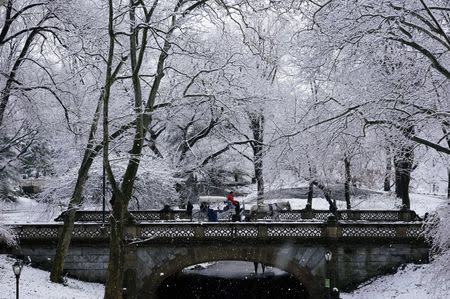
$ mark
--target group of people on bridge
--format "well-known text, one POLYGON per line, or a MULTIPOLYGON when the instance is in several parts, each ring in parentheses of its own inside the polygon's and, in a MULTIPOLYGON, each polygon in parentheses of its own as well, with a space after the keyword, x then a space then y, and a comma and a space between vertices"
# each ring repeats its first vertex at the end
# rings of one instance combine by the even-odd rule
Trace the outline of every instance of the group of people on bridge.
MULTIPOLYGON (((208 203, 204 202, 200 202, 200 212, 205 213, 209 221, 214 222, 218 221, 218 213, 222 213, 234 207, 235 212, 232 216, 232 221, 240 221, 240 215, 242 211, 241 206, 239 201, 235 200, 233 191, 230 191, 226 196, 226 201, 223 201, 227 204, 225 206, 221 211, 220 209, 216 210, 212 209, 208 203)), ((187 213, 192 220, 193 208, 192 203, 188 200, 187 207, 187 213)))

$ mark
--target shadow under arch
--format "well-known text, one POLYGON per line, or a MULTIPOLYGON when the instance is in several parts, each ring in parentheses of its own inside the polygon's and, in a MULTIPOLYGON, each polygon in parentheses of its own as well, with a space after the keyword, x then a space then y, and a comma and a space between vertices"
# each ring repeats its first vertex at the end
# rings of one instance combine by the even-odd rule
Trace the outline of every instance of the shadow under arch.
POLYGON ((313 275, 308 269, 302 267, 291 257, 284 257, 283 263, 279 263, 279 256, 270 249, 262 248, 253 248, 253 251, 248 248, 233 248, 233 250, 225 250, 209 251, 206 255, 204 249, 194 248, 188 249, 188 254, 180 254, 172 257, 164 261, 162 265, 153 269, 151 273, 142 279, 143 285, 138 291, 138 298, 142 299, 157 298, 157 290, 161 283, 167 278, 181 271, 186 267, 197 264, 214 261, 241 261, 252 262, 257 261, 263 263, 268 266, 275 267, 287 272, 293 276, 304 285, 311 299, 318 299, 323 297, 323 291, 320 286, 318 278, 313 275))

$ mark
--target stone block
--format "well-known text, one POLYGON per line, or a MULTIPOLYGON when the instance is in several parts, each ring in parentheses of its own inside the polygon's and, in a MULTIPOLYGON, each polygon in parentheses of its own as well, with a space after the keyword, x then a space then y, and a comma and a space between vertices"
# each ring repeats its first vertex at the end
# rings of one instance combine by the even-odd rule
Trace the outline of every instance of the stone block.
POLYGON ((95 246, 91 247, 83 247, 81 248, 83 256, 84 255, 104 255, 109 256, 109 248, 107 247, 100 247, 95 246))
POLYGON ((71 255, 81 255, 83 254, 82 249, 81 247, 69 247, 69 249, 68 254, 71 255))
POLYGON ((300 266, 304 267, 308 265, 308 262, 316 249, 310 248, 306 248, 303 252, 303 253, 300 258, 299 261, 300 266))

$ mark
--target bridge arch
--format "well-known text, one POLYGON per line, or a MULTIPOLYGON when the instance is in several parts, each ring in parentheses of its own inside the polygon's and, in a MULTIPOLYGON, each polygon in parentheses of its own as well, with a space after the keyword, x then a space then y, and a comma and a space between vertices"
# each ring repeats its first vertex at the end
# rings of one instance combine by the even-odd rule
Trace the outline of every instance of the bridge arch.
MULTIPOLYGON (((307 291, 310 298, 322 298, 322 289, 319 283, 320 279, 314 275, 308 267, 301 266, 295 256, 280 256, 280 248, 268 247, 236 246, 230 245, 211 248, 212 247, 194 247, 174 253, 170 253, 164 258, 158 257, 158 265, 150 269, 141 269, 140 274, 146 273, 141 279, 142 284, 138 289, 138 298, 155 298, 159 286, 165 279, 181 271, 185 268, 189 266, 205 262, 230 260, 251 262, 256 261, 263 263, 269 266, 276 267, 293 275, 297 280, 303 284, 307 291)), ((314 255, 320 255, 319 261, 321 261, 323 254, 322 250, 316 249, 314 255)))

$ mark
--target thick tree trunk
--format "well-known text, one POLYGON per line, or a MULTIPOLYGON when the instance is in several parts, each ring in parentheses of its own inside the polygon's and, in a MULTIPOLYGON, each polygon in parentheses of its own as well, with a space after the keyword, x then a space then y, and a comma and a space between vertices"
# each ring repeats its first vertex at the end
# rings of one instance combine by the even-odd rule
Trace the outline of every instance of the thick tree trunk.
POLYGON ((110 219, 111 230, 110 245, 110 252, 107 273, 104 299, 119 299, 123 298, 123 292, 124 262, 124 233, 126 217, 126 209, 122 195, 118 194, 114 194, 113 209, 110 219))
POLYGON ((252 145, 253 152, 254 156, 254 160, 253 160, 255 176, 257 187, 257 204, 262 206, 264 195, 264 188, 263 165, 263 149, 264 121, 264 117, 262 113, 249 113, 250 119, 250 123, 253 136, 255 141, 252 145))
POLYGON ((351 173, 351 165, 350 160, 346 155, 344 159, 345 171, 345 176, 344 191, 345 195, 346 205, 347 210, 351 210, 350 193, 351 173))
POLYGON ((403 161, 397 161, 396 163, 395 176, 395 189, 396 195, 397 197, 402 199, 402 208, 407 209, 411 208, 410 207, 409 189, 410 179, 410 170, 408 170, 408 165, 409 163, 403 161))
MULTIPOLYGON (((450 137, 449 137, 447 128, 448 124, 447 123, 447 127, 444 123, 442 126, 442 130, 444 134, 445 137, 446 135, 446 139, 449 149, 450 147, 450 137)), ((448 173, 447 180, 447 198, 450 199, 450 167, 448 167, 447 170, 447 175, 448 173)))
POLYGON ((315 174, 315 170, 314 172, 310 162, 309 165, 309 184, 307 198, 307 203, 305 209, 307 210, 311 210, 312 208, 312 203, 314 192, 314 184, 315 178, 314 180, 315 174))
POLYGON ((386 149, 386 164, 385 168, 384 187, 384 191, 391 191, 391 182, 392 164, 391 151, 389 146, 387 146, 386 149))
MULTIPOLYGON (((110 182, 113 194, 112 203, 113 210, 110 219, 111 230, 110 241, 110 250, 108 266, 106 276, 105 290, 104 299, 123 299, 122 287, 123 283, 124 245, 124 224, 126 205, 124 201, 124 197, 115 178, 110 165, 109 156, 109 104, 112 81, 112 66, 114 54, 115 42, 115 36, 113 24, 114 21, 113 0, 108 0, 108 24, 109 44, 108 57, 106 67, 105 87, 103 91, 103 142, 104 146, 103 151, 103 166, 110 182)), ((137 120, 136 126, 141 125, 137 120)))
POLYGON ((448 177, 447 182, 447 198, 450 199, 450 168, 448 168, 447 171, 448 176, 447 179, 448 177))
POLYGON ((264 194, 264 187, 263 168, 262 170, 263 164, 261 154, 260 152, 256 152, 257 156, 255 158, 257 157, 257 161, 254 162, 255 178, 256 178, 257 188, 257 203, 259 204, 263 204, 264 194))
POLYGON ((63 229, 59 237, 55 255, 52 262, 52 268, 50 276, 50 280, 53 282, 62 283, 63 281, 63 274, 64 260, 70 244, 75 220, 75 215, 81 203, 83 188, 88 177, 88 172, 92 162, 90 159, 89 162, 81 166, 75 188, 68 209, 65 213, 63 229))
MULTIPOLYGON (((135 9, 137 4, 130 0, 130 7, 129 11, 130 23, 130 51, 134 97, 134 107, 136 115, 136 128, 129 159, 127 167, 123 176, 122 183, 120 190, 112 172, 109 162, 108 151, 108 116, 110 84, 111 65, 114 51, 115 35, 113 27, 113 21, 114 17, 112 0, 109 0, 109 39, 110 43, 107 67, 106 85, 105 92, 109 93, 104 97, 103 137, 104 145, 104 151, 103 156, 104 166, 108 174, 108 178, 112 187, 115 198, 113 202, 113 213, 111 221, 110 253, 105 286, 105 299, 123 299, 123 293, 122 295, 124 272, 124 259, 125 255, 124 250, 124 233, 128 212, 128 204, 131 198, 137 172, 139 167, 140 159, 147 129, 151 121, 151 115, 144 116, 144 108, 142 98, 142 92, 139 75, 142 64, 147 42, 147 35, 148 27, 144 28, 140 47, 138 51, 138 28, 135 26, 136 22, 135 9)), ((164 74, 163 69, 164 61, 167 56, 166 52, 160 54, 157 70, 157 75, 154 80, 145 112, 150 114, 153 110, 157 92, 161 80, 164 74)), ((148 11, 145 16, 147 23, 152 15, 148 11)), ((168 37, 165 42, 164 50, 169 50, 166 46, 168 43, 168 37)))
POLYGON ((312 202, 314 191, 314 183, 315 182, 311 181, 309 183, 307 198, 307 203, 305 209, 310 210, 312 209, 312 202))
MULTIPOLYGON (((395 176, 395 188, 396 196, 402 199, 402 209, 410 209, 409 186, 410 185, 411 173, 413 169, 414 155, 414 147, 410 144, 402 144, 397 151, 394 158, 395 176)), ((412 132, 413 128, 406 129, 410 132, 412 132)))

